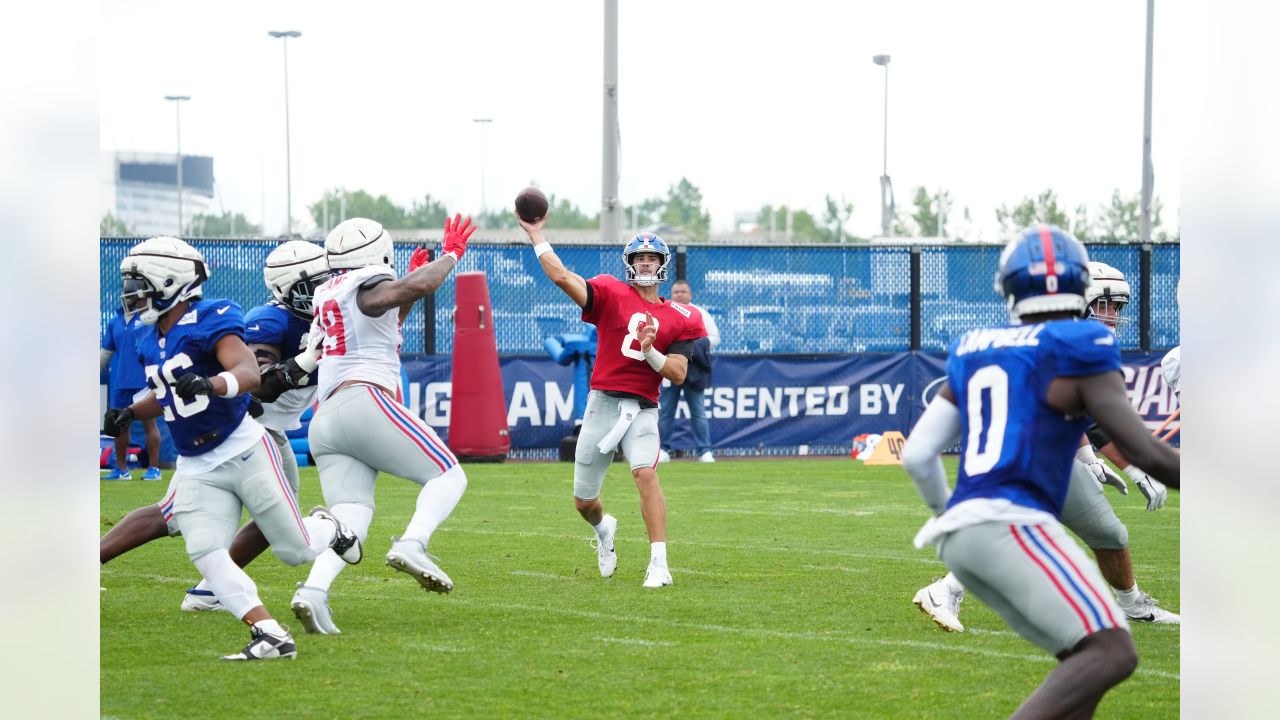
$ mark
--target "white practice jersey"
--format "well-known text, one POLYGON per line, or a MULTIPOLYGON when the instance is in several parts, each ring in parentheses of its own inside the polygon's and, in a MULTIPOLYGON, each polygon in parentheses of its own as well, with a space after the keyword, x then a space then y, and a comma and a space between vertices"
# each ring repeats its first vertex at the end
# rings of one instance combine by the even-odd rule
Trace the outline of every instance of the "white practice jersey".
POLYGON ((311 330, 313 342, 320 341, 318 400, 322 403, 338 385, 349 380, 362 380, 393 390, 399 387, 401 335, 397 308, 391 308, 378 317, 367 316, 357 307, 358 288, 374 279, 395 280, 395 272, 385 265, 374 265, 341 273, 319 287, 315 292, 313 300, 316 314, 311 330))
POLYGON ((309 405, 315 400, 317 388, 314 384, 285 392, 278 399, 273 402, 263 404, 263 414, 257 419, 259 423, 266 428, 283 432, 287 432, 301 427, 301 417, 309 405))
POLYGON ((1173 389, 1176 395, 1180 398, 1180 374, 1181 370, 1180 355, 1180 345, 1169 351, 1163 358, 1161 364, 1161 371, 1167 384, 1173 389))

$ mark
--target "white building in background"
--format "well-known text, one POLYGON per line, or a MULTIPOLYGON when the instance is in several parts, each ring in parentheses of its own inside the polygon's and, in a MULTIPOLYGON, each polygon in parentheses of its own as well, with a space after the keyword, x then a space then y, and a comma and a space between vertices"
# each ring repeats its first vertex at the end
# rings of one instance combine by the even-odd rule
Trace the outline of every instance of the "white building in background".
MULTIPOLYGON (((184 235, 178 224, 178 192, 176 155, 164 153, 128 153, 108 152, 102 158, 103 182, 102 212, 111 214, 126 225, 131 233, 139 236, 168 235, 184 235)), ((195 215, 216 213, 213 166, 213 158, 204 156, 183 155, 182 228, 188 227, 195 215)))

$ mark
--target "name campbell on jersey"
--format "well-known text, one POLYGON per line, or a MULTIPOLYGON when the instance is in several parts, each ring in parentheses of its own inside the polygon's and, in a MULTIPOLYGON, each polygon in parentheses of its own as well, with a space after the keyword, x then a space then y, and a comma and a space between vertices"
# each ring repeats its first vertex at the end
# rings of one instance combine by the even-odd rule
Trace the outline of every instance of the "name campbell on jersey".
POLYGON ((953 344, 947 362, 947 381, 960 409, 963 426, 959 477, 948 507, 973 498, 1003 498, 1015 503, 1060 515, 1067 491, 1071 465, 1081 437, 1089 423, 1087 416, 1068 418, 1045 401, 1049 385, 1055 378, 1088 376, 1121 369, 1120 355, 1116 336, 1101 323, 1090 320, 1055 320, 1042 323, 978 329, 965 333, 953 344))

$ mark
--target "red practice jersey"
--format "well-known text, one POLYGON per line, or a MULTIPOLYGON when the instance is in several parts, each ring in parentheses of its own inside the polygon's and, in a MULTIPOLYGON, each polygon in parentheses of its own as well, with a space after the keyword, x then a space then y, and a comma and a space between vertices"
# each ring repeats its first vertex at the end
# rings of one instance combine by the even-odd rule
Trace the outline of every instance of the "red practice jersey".
POLYGON ((590 383, 592 389, 627 392, 658 402, 662 376, 645 361, 638 337, 638 327, 646 321, 646 310, 651 314, 657 326, 657 335, 652 347, 664 353, 676 342, 696 339, 708 336, 699 309, 667 300, 657 303, 647 302, 634 287, 610 275, 599 275, 587 281, 592 291, 590 306, 582 314, 583 321, 595 325, 598 331, 597 355, 590 383))

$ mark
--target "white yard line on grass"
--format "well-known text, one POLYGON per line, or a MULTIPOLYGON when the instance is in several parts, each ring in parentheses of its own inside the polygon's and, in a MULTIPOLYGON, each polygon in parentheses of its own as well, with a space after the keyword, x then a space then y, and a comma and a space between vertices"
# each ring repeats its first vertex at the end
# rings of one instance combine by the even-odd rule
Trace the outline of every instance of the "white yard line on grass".
MULTIPOLYGON (((880 554, 856 552, 827 547, 817 548, 714 542, 690 540, 681 540, 673 544, 679 546, 705 547, 756 552, 800 553, 855 558, 886 560, 936 565, 938 561, 932 552, 918 551, 907 551, 912 554, 880 554)), ((541 538, 579 542, 580 538, 569 534, 525 531, 515 531, 493 530, 470 527, 455 526, 447 527, 446 532, 454 532, 468 534, 541 538)), ((903 545, 909 547, 909 541, 904 541, 903 545)))
POLYGON ((660 646, 667 647, 674 646, 675 642, 661 641, 654 641, 641 639, 627 638, 621 638, 599 637, 597 640, 608 643, 624 644, 646 646, 660 646))
MULTIPOLYGON (((457 604, 502 611, 514 610, 559 615, 619 623, 655 624, 675 628, 752 637, 808 641, 824 641, 852 645, 875 645, 895 647, 908 647, 992 658, 1016 660, 1044 664, 1056 662, 1050 655, 1031 655, 998 651, 976 647, 901 639, 897 640, 868 638, 829 633, 787 631, 756 628, 744 628, 720 625, 688 623, 634 615, 613 615, 599 612, 511 603, 490 603, 458 598, 457 604)), ((1181 677, 1174 673, 1139 667, 1135 674, 1145 675, 1178 681, 1181 677)))
POLYGON ((796 516, 817 513, 858 517, 874 515, 875 513, 868 511, 848 510, 833 508, 804 508, 800 509, 778 508, 771 510, 760 510, 737 508, 706 508, 696 512, 745 515, 752 516, 796 516))

